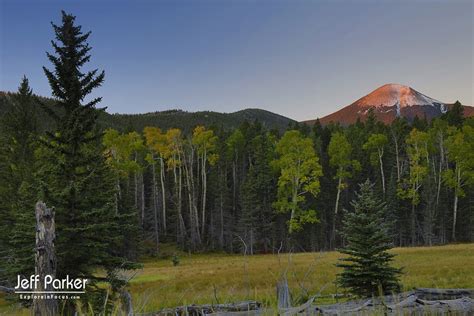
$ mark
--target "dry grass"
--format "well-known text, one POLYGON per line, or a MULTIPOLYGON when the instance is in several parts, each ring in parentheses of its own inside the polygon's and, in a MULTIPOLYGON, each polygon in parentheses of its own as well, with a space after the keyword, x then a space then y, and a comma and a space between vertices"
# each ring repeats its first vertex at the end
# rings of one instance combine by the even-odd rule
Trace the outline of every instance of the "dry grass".
MULTIPOLYGON (((189 255, 181 253, 179 266, 173 266, 171 259, 159 259, 145 261, 143 270, 140 270, 130 284, 135 310, 142 311, 155 311, 162 308, 188 304, 221 303, 249 299, 255 299, 271 306, 275 304, 275 286, 282 273, 286 270, 290 287, 296 299, 304 300, 308 296, 318 293, 327 294, 342 292, 334 286, 335 276, 338 270, 334 265, 341 254, 335 252, 293 254, 248 256, 216 254, 207 254, 189 255)), ((403 267, 405 272, 401 279, 405 290, 418 287, 459 288, 474 288, 474 243, 433 247, 399 248, 393 250, 397 255, 395 265, 403 267)), ((5 304, 0 310, 0 314, 7 311, 5 304)))
MULTIPOLYGON (((204 255, 181 256, 180 266, 173 267, 171 260, 158 260, 145 262, 144 268, 131 283, 130 287, 136 307, 140 307, 147 311, 159 310, 161 308, 187 304, 218 303, 248 299, 259 300, 270 305, 274 304, 275 286, 282 272, 287 271, 290 288, 302 300, 315 293, 329 294, 340 292, 333 283, 338 269, 334 266, 340 254, 334 252, 292 254, 247 256, 210 254, 204 255)), ((405 274, 401 277, 405 291, 416 287, 461 288, 474 288, 474 244, 461 244, 435 247, 398 248, 393 250, 397 255, 395 265, 404 268, 405 274)))

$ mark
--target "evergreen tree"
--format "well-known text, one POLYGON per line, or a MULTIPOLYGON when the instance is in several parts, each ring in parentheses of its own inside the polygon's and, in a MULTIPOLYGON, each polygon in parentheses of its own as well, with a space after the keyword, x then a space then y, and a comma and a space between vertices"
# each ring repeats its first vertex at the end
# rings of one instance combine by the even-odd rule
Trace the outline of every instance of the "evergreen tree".
POLYGON ((226 157, 233 162, 231 166, 232 170, 232 209, 235 214, 237 207, 237 196, 239 185, 239 178, 238 174, 240 169, 242 157, 244 151, 245 143, 245 137, 240 129, 236 129, 228 138, 226 141, 226 145, 227 153, 226 157))
POLYGON ((387 251, 392 247, 391 238, 388 233, 389 227, 385 220, 386 212, 386 205, 375 196, 372 184, 368 180, 360 185, 360 189, 356 199, 351 204, 355 210, 351 212, 346 210, 346 215, 343 221, 343 229, 342 233, 347 242, 347 246, 338 251, 349 256, 341 259, 337 266, 343 268, 337 279, 338 284, 357 296, 366 297, 384 293, 396 292, 400 290, 400 284, 398 279, 401 269, 395 268, 390 265, 394 255, 387 251))
POLYGON ((242 201, 242 216, 239 223, 241 232, 249 247, 250 254, 254 253, 255 244, 260 245, 262 250, 266 253, 270 248, 270 239, 272 235, 272 225, 275 216, 272 207, 272 202, 276 195, 276 180, 271 166, 271 162, 274 158, 274 152, 273 137, 265 133, 255 137, 251 142, 251 147, 255 150, 250 156, 250 166, 240 192, 242 201))
POLYGON ((29 82, 26 76, 23 76, 17 93, 14 97, 14 101, 12 106, 2 119, 2 131, 8 138, 11 143, 9 151, 12 153, 12 161, 25 163, 32 160, 34 149, 32 144, 36 141, 37 129, 36 108, 32 90, 29 85, 29 82))
POLYGON ((444 114, 443 113, 442 119, 443 119, 448 122, 449 125, 454 126, 460 127, 462 124, 464 120, 464 108, 460 102, 456 101, 450 109, 444 114))
POLYGON ((421 131, 426 131, 428 127, 428 122, 425 115, 423 118, 420 118, 416 115, 413 119, 411 126, 414 128, 421 131))
MULTIPOLYGON (((47 111, 56 123, 56 128, 42 139, 42 146, 39 151, 40 161, 38 176, 40 183, 41 195, 47 205, 55 208, 56 212, 57 238, 56 243, 58 265, 57 277, 62 278, 68 275, 72 278, 80 277, 89 279, 87 293, 82 298, 91 302, 103 304, 103 298, 99 294, 106 290, 97 286, 97 281, 108 281, 114 289, 123 285, 116 277, 115 269, 131 267, 121 255, 120 250, 123 242, 118 221, 119 216, 115 211, 115 195, 116 191, 113 173, 106 164, 101 143, 102 133, 96 124, 100 111, 95 108, 102 98, 95 98, 83 105, 82 103, 93 90, 101 85, 104 79, 104 72, 92 71, 84 73, 80 70, 90 58, 89 52, 91 48, 86 42, 91 32, 83 33, 80 26, 75 25, 75 17, 62 11, 62 26, 53 25, 57 42, 52 42, 55 54, 46 53, 55 68, 51 71, 43 67, 56 101, 54 109, 47 111), (106 278, 101 278, 96 274, 98 268, 108 273, 106 278)), ((66 311, 74 308, 72 303, 67 303, 66 311)))
POLYGON ((35 232, 33 228, 35 224, 34 208, 36 196, 34 181, 34 166, 35 162, 34 151, 38 135, 36 127, 35 104, 32 92, 27 78, 23 77, 19 88, 11 107, 2 118, 0 124, 0 222, 1 231, 0 236, 0 254, 5 260, 0 261, 0 279, 8 285, 15 284, 17 275, 31 275, 34 271, 34 254, 35 232))

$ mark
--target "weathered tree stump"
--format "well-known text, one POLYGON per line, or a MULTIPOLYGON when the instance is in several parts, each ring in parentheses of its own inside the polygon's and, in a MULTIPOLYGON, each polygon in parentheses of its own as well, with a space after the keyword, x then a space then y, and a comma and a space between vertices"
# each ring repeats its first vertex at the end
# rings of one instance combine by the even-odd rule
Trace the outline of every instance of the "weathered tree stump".
POLYGON ((123 289, 120 292, 120 293, 122 300, 123 307, 125 315, 129 316, 133 316, 134 314, 133 309, 132 298, 130 294, 127 290, 123 289))
POLYGON ((292 307, 291 301, 291 297, 289 289, 288 282, 286 278, 282 278, 277 284, 277 294, 278 308, 281 309, 287 309, 292 307))
MULTIPOLYGON (((48 208, 45 203, 40 201, 35 205, 36 221, 36 237, 35 260, 35 272, 39 277, 39 283, 36 291, 40 292, 53 291, 52 285, 47 286, 44 284, 45 276, 49 275, 54 279, 56 275, 56 260, 54 244, 55 236, 55 230, 54 209, 48 208)), ((57 300, 43 297, 43 299, 33 299, 33 305, 34 315, 56 315, 58 311, 57 300)), ((52 295, 50 294, 44 294, 43 296, 52 295)))

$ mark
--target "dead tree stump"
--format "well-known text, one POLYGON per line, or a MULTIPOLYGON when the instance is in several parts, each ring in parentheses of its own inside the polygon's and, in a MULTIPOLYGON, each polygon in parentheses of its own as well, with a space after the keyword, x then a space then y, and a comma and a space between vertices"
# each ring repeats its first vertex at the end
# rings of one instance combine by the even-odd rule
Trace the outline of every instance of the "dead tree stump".
POLYGON ((277 284, 277 294, 278 308, 280 309, 284 309, 291 308, 292 306, 291 301, 291 297, 289 289, 288 282, 286 278, 282 278, 277 284))
MULTIPOLYGON (((45 203, 38 201, 35 207, 36 221, 36 237, 35 260, 35 272, 39 277, 39 284, 36 291, 41 292, 50 291, 54 290, 51 285, 45 286, 44 281, 46 275, 50 275, 54 279, 56 275, 56 258, 54 245, 55 235, 55 230, 54 209, 48 208, 45 203)), ((56 315, 58 311, 57 301, 54 299, 45 297, 52 295, 50 294, 43 294, 43 299, 34 299, 33 302, 34 315, 56 315)))

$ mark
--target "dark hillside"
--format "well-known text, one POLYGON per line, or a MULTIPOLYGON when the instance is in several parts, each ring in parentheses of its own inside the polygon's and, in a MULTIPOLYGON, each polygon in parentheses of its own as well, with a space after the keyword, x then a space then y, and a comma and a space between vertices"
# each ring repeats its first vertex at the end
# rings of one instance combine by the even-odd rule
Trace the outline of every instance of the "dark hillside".
MULTIPOLYGON (((100 121, 104 127, 110 127, 121 131, 128 130, 135 130, 141 132, 145 126, 154 126, 159 127, 164 130, 171 128, 179 128, 186 132, 191 130, 198 125, 222 127, 226 129, 236 128, 246 121, 251 122, 258 121, 268 129, 277 129, 281 131, 287 128, 290 123, 294 123, 295 121, 286 117, 265 110, 257 109, 246 109, 231 113, 224 113, 209 111, 189 112, 181 110, 171 110, 138 114, 111 114, 106 112, 100 117, 100 121)), ((13 93, 7 92, 0 92, 0 115, 4 113, 11 103, 13 93)), ((40 113, 41 128, 48 128, 49 120, 45 113, 40 113)), ((48 98, 38 97, 43 102, 48 105, 53 106, 52 100, 48 98)))

